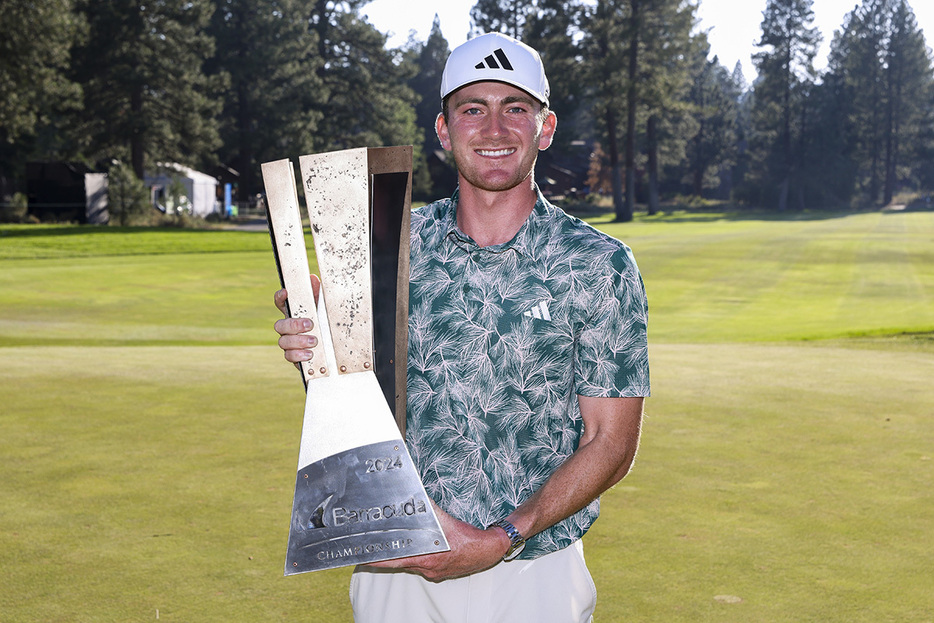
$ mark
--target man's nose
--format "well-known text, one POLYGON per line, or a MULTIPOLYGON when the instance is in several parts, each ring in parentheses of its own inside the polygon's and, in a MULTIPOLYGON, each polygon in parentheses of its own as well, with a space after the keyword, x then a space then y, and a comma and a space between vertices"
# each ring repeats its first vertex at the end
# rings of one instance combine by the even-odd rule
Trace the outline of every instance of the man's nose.
POLYGON ((505 121, 502 115, 497 113, 488 116, 484 129, 484 133, 488 136, 492 136, 494 137, 501 136, 506 134, 505 121))

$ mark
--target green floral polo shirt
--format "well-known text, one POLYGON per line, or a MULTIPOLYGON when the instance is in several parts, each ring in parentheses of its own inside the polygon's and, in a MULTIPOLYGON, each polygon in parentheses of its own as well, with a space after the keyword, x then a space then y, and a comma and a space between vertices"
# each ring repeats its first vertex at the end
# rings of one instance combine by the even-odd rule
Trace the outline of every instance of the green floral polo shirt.
MULTIPOLYGON (((576 450, 583 429, 576 394, 600 397, 636 397, 650 395, 646 332, 647 304, 641 278, 630 248, 548 203, 540 194, 533 211, 515 238, 505 244, 481 248, 456 227, 457 194, 426 206, 412 213, 408 372, 407 442, 428 494, 449 514, 482 529, 507 515, 543 484, 550 474, 576 450)), ((582 536, 599 515, 599 499, 582 510, 530 539, 521 557, 529 559, 564 548, 582 536)))

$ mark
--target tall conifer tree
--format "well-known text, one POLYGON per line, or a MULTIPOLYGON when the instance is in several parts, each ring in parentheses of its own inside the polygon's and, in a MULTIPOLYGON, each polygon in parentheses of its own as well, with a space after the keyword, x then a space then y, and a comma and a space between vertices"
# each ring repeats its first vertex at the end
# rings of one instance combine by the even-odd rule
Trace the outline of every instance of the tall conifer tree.
POLYGON ((71 49, 84 33, 84 21, 73 11, 73 0, 36 0, 32 2, 0 2, 0 112, 0 191, 4 190, 4 180, 23 177, 25 160, 34 156, 49 157, 60 156, 61 139, 59 131, 62 113, 80 107, 81 89, 69 76, 71 49))
POLYGON ((259 164, 264 162, 311 153, 322 142, 315 139, 321 115, 322 82, 317 73, 323 63, 316 53, 315 36, 308 28, 306 8, 300 0, 218 0, 210 30, 216 41, 217 53, 210 66, 213 74, 230 76, 223 93, 220 129, 223 144, 218 154, 221 161, 239 172, 240 199, 244 200, 260 191, 259 164))
POLYGON ((87 140, 86 148, 92 156, 128 159, 134 172, 141 179, 147 166, 164 161, 201 165, 211 160, 218 143, 215 115, 218 109, 214 86, 203 73, 203 65, 214 53, 213 39, 205 32, 213 8, 209 0, 166 0, 147 4, 139 0, 116 0, 109 2, 81 0, 79 8, 89 23, 89 39, 76 53, 76 77, 84 88, 84 113, 80 130, 87 140))
MULTIPOLYGON (((666 116, 666 106, 677 107, 674 103, 683 92, 687 77, 685 58, 691 45, 690 38, 694 5, 674 0, 598 0, 582 24, 584 35, 584 53, 582 57, 594 95, 594 104, 599 113, 611 171, 613 201, 617 221, 632 221, 635 204, 640 128, 643 121, 654 140, 649 140, 646 153, 657 159, 665 131, 662 126, 673 119, 666 116)), ((681 131, 673 131, 670 136, 681 135, 681 131)))
POLYGON ((846 16, 843 27, 832 42, 828 73, 824 81, 834 105, 831 116, 845 120, 847 141, 840 146, 842 154, 851 161, 857 188, 869 202, 888 204, 901 184, 906 183, 917 188, 922 182, 924 165, 932 159, 927 151, 933 132, 934 71, 926 44, 909 5, 903 0, 865 0, 846 16))
POLYGON ((594 113, 598 128, 604 139, 602 150, 606 154, 612 198, 617 220, 632 220, 632 214, 626 214, 623 178, 623 161, 619 155, 624 135, 621 121, 626 110, 627 75, 625 71, 629 39, 626 18, 628 14, 626 2, 614 0, 598 0, 595 7, 587 12, 582 28, 584 35, 583 43, 584 75, 592 90, 594 113))
POLYGON ((315 72, 322 83, 324 98, 320 105, 321 118, 318 124, 318 139, 321 147, 328 150, 367 146, 411 144, 421 146, 421 135, 416 125, 414 108, 418 98, 406 84, 416 70, 412 64, 405 61, 402 51, 386 49, 386 37, 360 15, 360 8, 366 4, 366 0, 348 0, 342 3, 325 0, 304 0, 309 3, 307 15, 309 27, 316 36, 316 51, 320 64, 315 72))
POLYGON ((720 63, 716 56, 708 60, 705 53, 691 86, 688 98, 695 123, 696 131, 690 139, 686 152, 691 192, 696 196, 702 196, 705 190, 715 185, 723 185, 725 181, 722 176, 727 175, 734 163, 737 144, 737 123, 740 89, 734 77, 720 63))
POLYGON ((407 83, 419 99, 415 109, 417 127, 421 134, 421 151, 424 156, 416 165, 413 193, 420 198, 430 200, 452 193, 455 177, 453 167, 444 165, 432 157, 431 162, 438 165, 432 173, 428 169, 428 156, 441 150, 435 127, 435 121, 441 109, 440 88, 444 66, 451 49, 441 31, 439 17, 435 15, 431 31, 424 44, 412 43, 408 52, 411 63, 418 69, 407 83))
POLYGON ((883 205, 890 205, 899 184, 900 172, 906 162, 908 154, 920 156, 921 143, 918 139, 925 136, 925 130, 930 130, 932 103, 934 99, 934 78, 930 56, 922 33, 911 8, 906 0, 894 0, 888 22, 886 53, 884 61, 885 98, 886 102, 884 131, 885 143, 885 171, 883 191, 883 205))
POLYGON ((498 32, 518 39, 522 39, 528 17, 536 12, 538 2, 534 0, 478 0, 470 11, 471 23, 471 34, 477 35, 489 32, 498 32))
POLYGON ((694 131, 696 119, 689 114, 689 106, 685 105, 694 73, 698 71, 709 47, 705 34, 692 35, 695 18, 694 5, 677 0, 657 0, 646 7, 642 20, 642 32, 639 36, 643 50, 637 80, 640 87, 640 106, 644 107, 646 133, 645 148, 648 183, 648 212, 653 215, 658 211, 660 202, 660 167, 683 161, 687 142, 694 131))
POLYGON ((801 138, 807 130, 801 123, 806 122, 807 90, 816 78, 813 62, 820 40, 820 34, 813 25, 812 0, 768 0, 761 25, 762 35, 757 46, 763 49, 753 56, 759 75, 755 88, 755 130, 758 141, 760 176, 759 182, 765 188, 775 190, 778 209, 787 209, 790 194, 794 189, 800 208, 804 203, 803 189, 800 178, 804 154, 800 152, 801 138))

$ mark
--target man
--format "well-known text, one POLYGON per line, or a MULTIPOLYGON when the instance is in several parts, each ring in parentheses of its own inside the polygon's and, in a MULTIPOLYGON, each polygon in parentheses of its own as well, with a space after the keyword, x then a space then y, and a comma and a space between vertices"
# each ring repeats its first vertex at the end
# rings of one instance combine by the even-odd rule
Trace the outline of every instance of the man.
MULTIPOLYGON (((627 474, 637 449, 645 396, 649 395, 646 331, 647 307, 641 278, 629 248, 554 207, 541 196, 533 178, 538 151, 549 148, 558 122, 548 107, 549 87, 539 55, 526 45, 498 33, 471 39, 450 54, 441 82, 442 111, 435 124, 441 144, 455 159, 460 184, 454 196, 412 212, 408 376, 407 443, 451 547, 451 552, 388 561, 357 568, 350 585, 355 620, 396 622, 589 621, 595 605, 595 589, 584 562, 580 539, 599 514, 599 495, 627 474)), ((310 356, 304 321, 284 319, 275 323, 287 361, 298 362, 310 356)), ((284 311, 285 291, 279 291, 275 302, 284 311)))

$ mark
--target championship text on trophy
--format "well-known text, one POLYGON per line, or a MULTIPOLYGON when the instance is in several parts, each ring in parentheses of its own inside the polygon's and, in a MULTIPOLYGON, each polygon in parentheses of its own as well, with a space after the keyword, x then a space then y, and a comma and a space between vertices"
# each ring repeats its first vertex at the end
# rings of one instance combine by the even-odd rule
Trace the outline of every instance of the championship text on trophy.
POLYGON ((282 284, 288 291, 289 316, 311 318, 317 342, 313 359, 300 365, 307 392, 285 570, 286 575, 449 550, 448 544, 403 440, 405 418, 409 243, 409 219, 412 161, 411 147, 356 149, 299 157, 302 182, 322 285, 317 306, 314 301, 292 162, 284 160, 262 164, 267 200, 269 225, 282 284))

